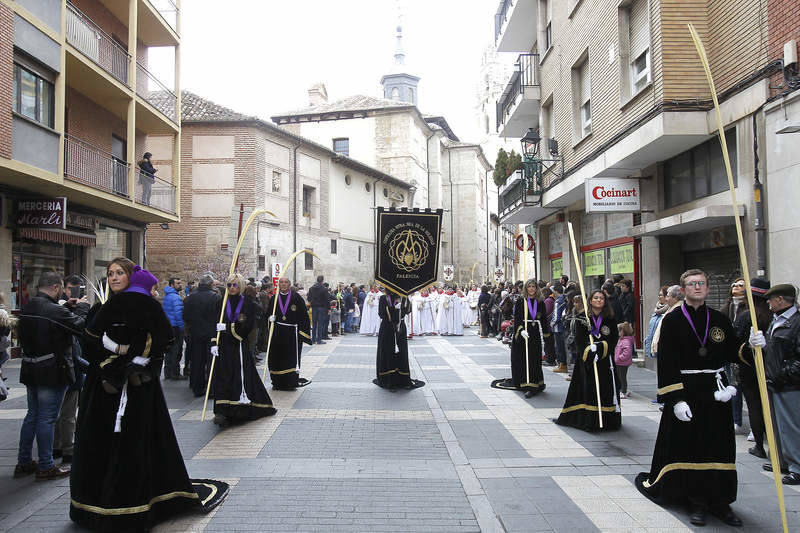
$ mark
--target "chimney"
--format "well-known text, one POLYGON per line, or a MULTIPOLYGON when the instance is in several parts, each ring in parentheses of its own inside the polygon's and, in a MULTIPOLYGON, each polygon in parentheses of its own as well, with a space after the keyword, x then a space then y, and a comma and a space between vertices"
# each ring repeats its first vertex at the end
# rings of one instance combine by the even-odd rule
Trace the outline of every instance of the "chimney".
POLYGON ((314 85, 308 90, 309 102, 309 106, 317 106, 325 104, 328 102, 328 97, 326 88, 324 84, 320 82, 314 85))

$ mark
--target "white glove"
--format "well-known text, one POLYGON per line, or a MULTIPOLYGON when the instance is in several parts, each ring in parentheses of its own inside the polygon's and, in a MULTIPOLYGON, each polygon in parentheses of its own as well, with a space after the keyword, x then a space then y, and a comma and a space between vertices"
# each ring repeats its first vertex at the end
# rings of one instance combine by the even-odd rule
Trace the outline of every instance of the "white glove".
POLYGON ((754 348, 757 347, 763 348, 766 347, 766 341, 762 331, 758 331, 753 334, 752 329, 749 338, 749 345, 754 348))
POLYGON ((148 365, 150 361, 150 359, 145 357, 137 356, 132 359, 132 363, 137 365, 144 366, 148 365))
POLYGON ((226 331, 227 327, 227 324, 225 323, 217 323, 216 326, 216 331, 218 332, 222 332, 226 331))
POLYGON ((210 351, 211 355, 215 357, 219 356, 219 350, 217 345, 213 345, 212 347, 211 345, 210 351))
POLYGON ((594 343, 590 345, 590 350, 592 353, 596 353, 597 351, 597 344, 594 344, 594 343))
POLYGON ((521 336, 527 340, 529 339, 529 334, 526 330, 522 330, 520 334, 521 336))
POLYGON ((692 413, 690 407, 685 401, 681 401, 674 404, 673 411, 675 415, 680 421, 687 422, 691 421, 692 417, 692 413))
POLYGON ((275 322, 276 320, 276 319, 275 315, 271 315, 269 318, 270 323, 271 322, 275 322))
POLYGON ((121 355, 126 355, 129 345, 121 345, 115 342, 109 337, 104 332, 102 339, 103 346, 108 350, 114 353, 121 355))

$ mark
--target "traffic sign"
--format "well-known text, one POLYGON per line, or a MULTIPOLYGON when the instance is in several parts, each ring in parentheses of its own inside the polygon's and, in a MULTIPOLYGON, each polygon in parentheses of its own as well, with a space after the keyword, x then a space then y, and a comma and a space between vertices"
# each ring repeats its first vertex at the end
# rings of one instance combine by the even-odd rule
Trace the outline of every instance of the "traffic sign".
POLYGON ((528 239, 528 251, 533 251, 535 242, 533 236, 529 234, 523 234, 519 234, 515 240, 516 246, 518 251, 523 251, 523 239, 525 235, 527 235, 528 239))

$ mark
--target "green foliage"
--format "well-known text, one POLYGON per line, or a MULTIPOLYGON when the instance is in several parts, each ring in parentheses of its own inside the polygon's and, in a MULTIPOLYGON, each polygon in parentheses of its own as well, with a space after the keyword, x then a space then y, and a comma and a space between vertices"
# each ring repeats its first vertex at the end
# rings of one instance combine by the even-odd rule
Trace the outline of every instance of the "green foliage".
POLYGON ((523 164, 521 155, 512 150, 508 157, 508 161, 506 167, 506 178, 515 172, 515 171, 523 168, 523 164))
POLYGON ((501 147, 498 152, 494 167, 493 178, 495 185, 499 187, 505 184, 508 175, 506 172, 509 159, 507 152, 501 147))

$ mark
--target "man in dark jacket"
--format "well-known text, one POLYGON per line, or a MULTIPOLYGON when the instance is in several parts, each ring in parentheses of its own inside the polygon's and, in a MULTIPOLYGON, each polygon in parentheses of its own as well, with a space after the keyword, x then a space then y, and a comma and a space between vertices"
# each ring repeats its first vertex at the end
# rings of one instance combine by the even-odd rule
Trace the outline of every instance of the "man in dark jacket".
POLYGON ((615 285, 610 281, 608 281, 603 284, 602 289, 606 296, 607 301, 614 313, 614 317, 617 322, 621 322, 624 321, 623 317, 624 315, 622 306, 617 296, 615 285))
POLYGON ((218 313, 220 296, 213 288, 214 280, 213 276, 206 274, 199 281, 197 290, 193 292, 184 300, 183 315, 185 331, 189 339, 187 345, 187 352, 190 363, 190 385, 195 397, 205 396, 208 374, 208 366, 210 369, 210 350, 212 337, 216 337, 216 327, 219 317, 218 313))
POLYGON ((167 380, 177 380, 188 379, 184 376, 180 375, 180 362, 183 355, 184 327, 183 311, 184 307, 183 301, 180 296, 180 292, 182 289, 182 280, 179 278, 169 278, 169 284, 164 289, 163 307, 172 327, 175 340, 165 358, 164 377, 167 380))
POLYGON ((330 300, 328 289, 323 284, 325 277, 321 275, 317 277, 317 282, 308 291, 307 300, 312 309, 312 340, 313 344, 326 344, 322 339, 327 335, 326 322, 330 300))
POLYGON ((781 458, 788 464, 788 473, 781 479, 785 485, 800 485, 800 412, 797 408, 800 403, 800 317, 796 305, 796 289, 790 284, 778 284, 768 290, 765 295, 774 317, 766 333, 758 332, 750 335, 750 345, 765 348, 765 366, 766 380, 769 387, 780 442, 781 458))
MULTIPOLYGON (((69 467, 54 465, 52 454, 54 427, 66 389, 75 381, 74 365, 72 355, 73 335, 81 335, 85 327, 85 319, 56 302, 64 290, 61 275, 55 272, 43 272, 39 278, 38 293, 22 308, 18 326, 20 342, 24 353, 19 380, 27 387, 28 411, 21 427, 18 461, 13 477, 21 477, 36 472, 36 480, 47 480, 60 478, 70 475, 69 467), (34 437, 37 442, 39 465, 32 458, 32 448, 34 437)), ((82 302, 74 307, 85 316, 88 311, 88 303, 82 302)))
POLYGON ((618 298, 622 313, 621 317, 617 317, 617 322, 628 322, 633 327, 635 323, 636 315, 636 299, 632 289, 632 281, 629 279, 624 279, 619 283, 620 291, 618 298))

